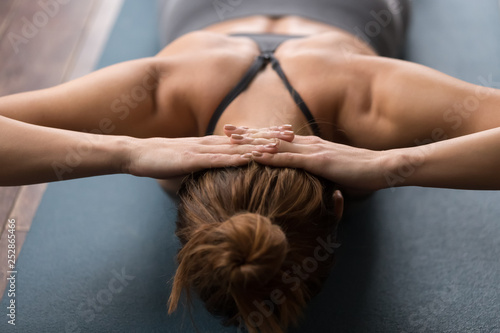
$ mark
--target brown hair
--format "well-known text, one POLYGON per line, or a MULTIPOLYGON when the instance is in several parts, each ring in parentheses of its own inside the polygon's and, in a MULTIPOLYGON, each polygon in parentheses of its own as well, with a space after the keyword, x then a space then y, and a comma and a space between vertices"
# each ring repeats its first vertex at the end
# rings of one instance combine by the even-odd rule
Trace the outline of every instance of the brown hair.
POLYGON ((318 239, 335 234, 337 223, 334 214, 334 184, 301 170, 286 168, 273 168, 252 163, 248 167, 206 170, 188 177, 179 191, 180 200, 176 233, 183 246, 178 255, 179 266, 174 279, 173 288, 169 300, 169 313, 175 312, 183 290, 190 297, 190 291, 194 290, 204 302, 208 311, 217 316, 222 316, 226 325, 244 323, 250 332, 282 332, 291 324, 296 324, 308 300, 319 291, 333 263, 333 254, 323 259, 308 271, 307 277, 303 274, 297 275, 297 269, 313 258, 318 250, 318 239))

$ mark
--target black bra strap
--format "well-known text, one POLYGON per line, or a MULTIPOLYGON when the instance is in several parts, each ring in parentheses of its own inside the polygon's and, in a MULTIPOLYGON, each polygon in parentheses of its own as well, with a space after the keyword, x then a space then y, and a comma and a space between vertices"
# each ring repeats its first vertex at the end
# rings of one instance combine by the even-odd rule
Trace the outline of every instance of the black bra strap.
POLYGON ((280 77, 283 82, 290 93, 296 104, 300 109, 306 118, 308 122, 312 129, 315 136, 320 136, 320 132, 319 127, 309 109, 304 101, 300 95, 292 86, 289 82, 278 60, 272 55, 271 58, 272 67, 277 73, 280 77))
POLYGON ((216 125, 222 114, 225 110, 238 95, 245 90, 261 69, 270 61, 272 64, 272 68, 274 69, 281 79, 290 93, 295 102, 306 118, 313 131, 314 135, 320 136, 319 126, 317 124, 309 109, 300 95, 290 84, 278 60, 274 56, 272 52, 267 52, 258 56, 241 81, 230 92, 223 100, 217 108, 211 118, 205 135, 213 135, 216 125))
POLYGON ((265 56, 259 55, 243 78, 230 92, 224 99, 217 108, 213 114, 206 132, 206 135, 213 135, 216 125, 223 112, 238 95, 245 90, 254 78, 265 64, 267 64, 267 60, 265 56))

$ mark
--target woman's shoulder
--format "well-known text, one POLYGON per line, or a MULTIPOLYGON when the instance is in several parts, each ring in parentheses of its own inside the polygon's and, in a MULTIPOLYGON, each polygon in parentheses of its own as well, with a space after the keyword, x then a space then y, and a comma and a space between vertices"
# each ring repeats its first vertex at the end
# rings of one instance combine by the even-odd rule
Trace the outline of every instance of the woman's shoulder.
POLYGON ((235 86, 251 65, 255 57, 258 53, 258 49, 252 44, 240 39, 217 33, 201 31, 197 31, 185 35, 170 44, 156 56, 157 67, 162 74, 158 91, 158 106, 162 113, 169 114, 175 113, 176 118, 182 116, 185 123, 195 124, 198 129, 194 130, 193 137, 204 131, 211 115, 225 95, 235 86))

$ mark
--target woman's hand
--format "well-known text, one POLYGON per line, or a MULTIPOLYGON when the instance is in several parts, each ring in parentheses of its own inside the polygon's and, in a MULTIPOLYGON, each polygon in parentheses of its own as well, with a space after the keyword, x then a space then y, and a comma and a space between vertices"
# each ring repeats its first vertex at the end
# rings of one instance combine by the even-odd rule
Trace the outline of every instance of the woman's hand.
POLYGON ((277 153, 269 150, 266 146, 258 146, 256 151, 252 153, 252 158, 259 163, 279 167, 291 167, 304 169, 312 173, 330 180, 340 185, 345 189, 353 192, 360 191, 372 191, 387 187, 384 174, 383 152, 367 150, 330 142, 314 136, 295 136, 293 143, 282 140, 277 141, 277 153))
MULTIPOLYGON (((166 179, 181 176, 204 169, 234 166, 241 166, 249 163, 252 152, 257 151, 257 145, 266 146, 274 141, 262 138, 252 140, 253 144, 232 144, 230 138, 222 136, 208 136, 204 137, 182 138, 169 139, 167 138, 133 139, 127 148, 129 156, 123 172, 138 176, 166 179)), ((269 152, 277 152, 277 147, 273 149, 261 148, 261 150, 269 152)))

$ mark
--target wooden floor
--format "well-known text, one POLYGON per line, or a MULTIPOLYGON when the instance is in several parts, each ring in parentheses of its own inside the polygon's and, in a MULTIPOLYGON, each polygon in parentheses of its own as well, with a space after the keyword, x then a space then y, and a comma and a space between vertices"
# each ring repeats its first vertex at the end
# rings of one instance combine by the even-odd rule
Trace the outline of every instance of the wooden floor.
MULTIPOLYGON (((0 96, 50 87, 83 75, 91 71, 97 62, 124 0, 97 0, 71 1, 63 5, 55 1, 43 1, 47 4, 44 9, 37 0, 0 0, 0 96)), ((8 219, 16 219, 16 258, 18 256, 46 187, 46 183, 32 186, 14 187, 0 187, 0 300, 3 295, 6 283, 7 261, 7 251, 8 247, 6 228, 8 219)))

